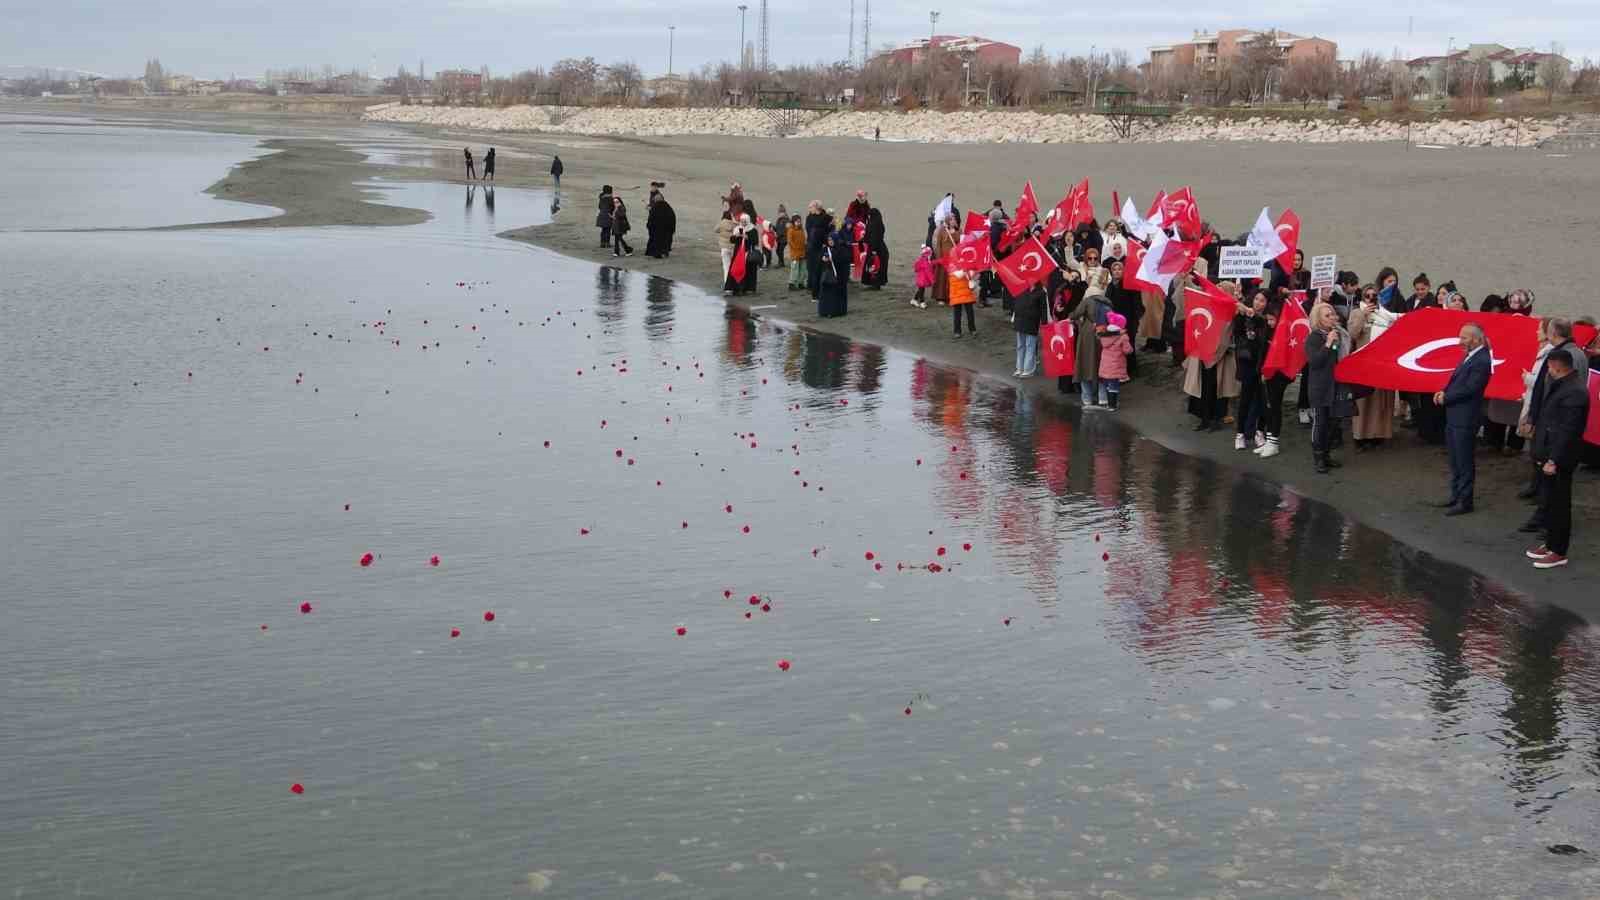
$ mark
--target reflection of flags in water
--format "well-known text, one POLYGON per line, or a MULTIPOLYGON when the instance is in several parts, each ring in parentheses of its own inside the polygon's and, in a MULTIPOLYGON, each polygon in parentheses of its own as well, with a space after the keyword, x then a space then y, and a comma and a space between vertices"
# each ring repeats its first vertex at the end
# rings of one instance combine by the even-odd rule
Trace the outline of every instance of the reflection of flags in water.
POLYGON ((1061 495, 1067 490, 1072 444, 1072 430, 1066 421, 1053 415, 1047 415, 1041 419, 1035 433, 1035 469, 1052 494, 1061 495))

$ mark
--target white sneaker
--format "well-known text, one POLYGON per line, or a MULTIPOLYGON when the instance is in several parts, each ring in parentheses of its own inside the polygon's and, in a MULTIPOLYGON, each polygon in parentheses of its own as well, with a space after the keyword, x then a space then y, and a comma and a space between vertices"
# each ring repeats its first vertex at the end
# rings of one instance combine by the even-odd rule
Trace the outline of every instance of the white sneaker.
POLYGON ((1313 424, 1309 410, 1300 410, 1298 413, 1298 420, 1300 425, 1308 425, 1313 424))
POLYGON ((1246 440, 1244 434, 1236 434, 1234 445, 1234 449, 1237 451, 1246 449, 1246 440))
POLYGON ((1263 434, 1259 431, 1257 431, 1254 436, 1254 447, 1258 450, 1266 445, 1266 440, 1263 434))
POLYGON ((1264 459, 1274 457, 1279 454, 1279 443, 1270 440, 1260 452, 1259 456, 1264 459))
POLYGON ((1022 376, 1022 372, 1020 369, 1021 368, 1013 370, 1012 377, 1016 378, 1022 376))

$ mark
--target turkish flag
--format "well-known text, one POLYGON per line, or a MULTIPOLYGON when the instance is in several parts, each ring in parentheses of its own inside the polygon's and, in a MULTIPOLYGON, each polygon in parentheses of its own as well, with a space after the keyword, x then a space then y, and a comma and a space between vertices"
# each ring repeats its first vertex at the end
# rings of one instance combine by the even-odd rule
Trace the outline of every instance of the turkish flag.
POLYGON ((1167 290, 1175 276, 1191 267, 1203 246, 1199 241, 1170 240, 1163 231, 1157 230, 1147 251, 1141 255, 1140 265, 1135 270, 1137 280, 1153 286, 1163 292, 1167 290))
POLYGON ((1305 310, 1297 303, 1286 303, 1283 307, 1269 347, 1262 363, 1261 376, 1267 379, 1279 373, 1289 378, 1295 378, 1306 365, 1305 341, 1311 327, 1305 310))
POLYGON ((1000 240, 1000 249, 1006 249, 1021 240, 1031 226, 1031 220, 1038 210, 1038 206, 1030 181, 1025 184, 1017 204, 1013 220, 1006 229, 1000 240))
POLYGON ((987 235, 989 228, 989 222, 985 215, 969 210, 966 215, 963 230, 963 235, 971 235, 980 232, 987 235))
POLYGON ((1164 288, 1160 285, 1141 280, 1138 276, 1148 252, 1144 245, 1135 240, 1128 240, 1127 245, 1127 253, 1124 262, 1124 273, 1122 283, 1124 289, 1136 291, 1146 290, 1164 292, 1164 288))
POLYGON ((745 277, 747 264, 746 257, 746 248, 743 242, 735 246, 729 269, 729 276, 735 285, 741 284, 745 277))
POLYGON ((991 245, 988 234, 975 234, 969 236, 953 247, 944 261, 947 268, 972 272, 986 270, 994 264, 991 245))
POLYGON ((1034 285, 1043 281, 1058 267, 1055 261, 1037 237, 1031 237, 1005 258, 995 262, 994 268, 1013 297, 1019 297, 1034 285))
POLYGON ((1210 281, 1197 276, 1198 288, 1190 287, 1185 290, 1184 348, 1186 356, 1195 356, 1206 362, 1217 359, 1221 339, 1236 313, 1237 301, 1210 281))
POLYGON ((1520 400, 1524 391, 1521 372, 1533 369, 1539 346, 1539 319, 1502 313, 1465 312, 1431 307, 1400 316, 1396 322, 1370 343, 1339 362, 1334 375, 1342 382, 1417 393, 1433 393, 1444 389, 1463 354, 1457 339, 1462 326, 1471 323, 1482 328, 1490 345, 1481 352, 1491 352, 1492 375, 1485 395, 1491 399, 1520 400))
POLYGON ((1049 236, 1055 237, 1072 230, 1082 223, 1090 220, 1095 216, 1090 191, 1089 181, 1086 177, 1083 181, 1071 188, 1052 211, 1048 228, 1049 236))
MULTIPOLYGON (((1587 386, 1590 397, 1589 409, 1587 423, 1583 438, 1587 443, 1600 445, 1600 372, 1589 370, 1587 386)), ((1049 364, 1047 360, 1045 367, 1048 373, 1049 364)))
POLYGON ((1201 218, 1192 191, 1189 187, 1183 187, 1178 191, 1165 197, 1163 201, 1163 225, 1176 227, 1180 238, 1194 240, 1199 238, 1201 231, 1201 218))
POLYGON ((1041 325, 1039 330, 1040 350, 1043 372, 1046 377, 1070 376, 1074 374, 1076 362, 1075 353, 1075 332, 1071 322, 1063 319, 1041 325))
POLYGON ((1168 223, 1164 219, 1165 202, 1167 196, 1165 191, 1158 191, 1144 217, 1149 224, 1159 227, 1165 227, 1168 223))
POLYGON ((1279 239, 1284 244, 1286 249, 1276 257, 1283 271, 1291 274, 1294 270, 1294 256, 1297 251, 1301 227, 1301 221, 1295 212, 1291 209, 1285 209, 1276 226, 1279 239))

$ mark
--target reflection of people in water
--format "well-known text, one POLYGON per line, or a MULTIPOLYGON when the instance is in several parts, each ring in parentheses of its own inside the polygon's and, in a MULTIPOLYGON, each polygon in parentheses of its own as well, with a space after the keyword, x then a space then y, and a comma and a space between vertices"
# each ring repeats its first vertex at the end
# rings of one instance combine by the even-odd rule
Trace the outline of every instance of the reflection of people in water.
POLYGON ((561 194, 559 190, 553 192, 550 209, 550 214, 553 216, 557 214, 561 207, 561 194))
POLYGON ((496 149, 492 147, 488 149, 483 161, 483 180, 490 183, 494 180, 496 160, 496 149))
POLYGON ((474 158, 469 147, 464 149, 465 164, 468 180, 476 180, 476 174, 474 158))
POLYGON ((467 192, 465 205, 467 210, 471 210, 475 199, 476 185, 470 184, 469 183, 467 192))
POLYGON ((495 200, 494 187, 490 184, 485 186, 485 206, 491 220, 492 221, 495 204, 495 200))

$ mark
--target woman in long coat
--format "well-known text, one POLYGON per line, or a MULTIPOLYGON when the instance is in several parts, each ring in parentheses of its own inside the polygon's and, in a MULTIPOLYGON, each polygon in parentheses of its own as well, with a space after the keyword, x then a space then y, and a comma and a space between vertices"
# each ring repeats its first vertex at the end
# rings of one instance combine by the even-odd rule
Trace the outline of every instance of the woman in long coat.
POLYGON ((944 261, 956 243, 948 221, 936 223, 933 236, 933 254, 934 274, 933 299, 942 304, 948 303, 949 291, 947 276, 944 261))
MULTIPOLYGON (((1373 390, 1370 394, 1356 400, 1356 410, 1352 430, 1356 448, 1360 452, 1375 448, 1393 437, 1393 423, 1396 405, 1396 393, 1392 390, 1373 390)), ((1373 340, 1379 332, 1378 326, 1394 319, 1394 315, 1378 305, 1378 287, 1370 284, 1361 289, 1358 304, 1350 311, 1349 328, 1353 351, 1361 349, 1373 340)))
POLYGON ((831 275, 825 275, 820 290, 818 302, 818 316, 824 318, 844 316, 848 310, 848 287, 853 264, 853 250, 849 235, 843 229, 833 232, 830 245, 825 251, 823 265, 829 268, 831 275))
POLYGON ((649 206, 646 224, 648 236, 646 256, 657 258, 666 258, 670 255, 676 227, 675 211, 658 190, 652 194, 652 200, 649 206))
POLYGON ((873 206, 867 216, 865 240, 868 255, 863 265, 862 283, 868 290, 880 290, 887 282, 888 258, 888 250, 886 242, 886 227, 881 211, 873 206))
POLYGON ((729 240, 733 253, 733 261, 743 256, 745 264, 742 280, 736 280, 734 276, 734 265, 730 264, 730 268, 725 280, 724 293, 742 294, 755 292, 757 285, 757 275, 760 265, 759 233, 747 214, 741 214, 729 240))
POLYGON ((1089 283, 1085 297, 1070 314, 1070 320, 1073 324, 1075 343, 1075 380, 1078 385, 1081 404, 1086 409, 1098 407, 1098 383, 1101 347, 1097 328, 1106 326, 1111 309, 1104 293, 1104 270, 1099 270, 1099 274, 1089 283))

